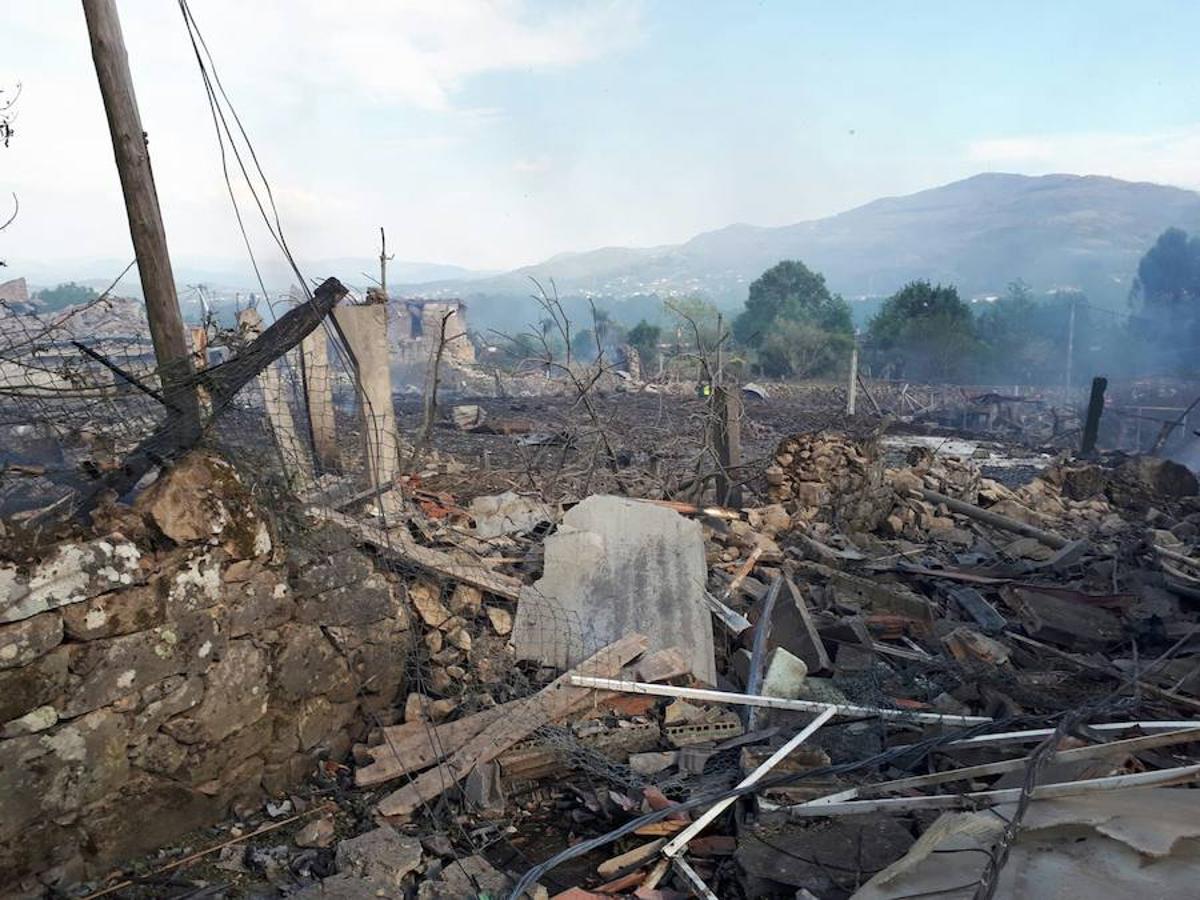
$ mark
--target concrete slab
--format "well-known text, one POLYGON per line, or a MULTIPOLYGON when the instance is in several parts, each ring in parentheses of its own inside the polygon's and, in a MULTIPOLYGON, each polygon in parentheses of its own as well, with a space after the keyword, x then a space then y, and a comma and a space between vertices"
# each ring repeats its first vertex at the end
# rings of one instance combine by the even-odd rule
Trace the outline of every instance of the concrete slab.
POLYGON ((604 495, 589 497, 566 513, 562 526, 545 540, 544 577, 521 592, 512 639, 519 658, 536 660, 560 668, 571 667, 618 638, 634 632, 649 636, 649 652, 670 647, 682 647, 694 675, 711 684, 716 679, 711 615, 703 599, 707 570, 700 524, 669 509, 624 498, 604 495))

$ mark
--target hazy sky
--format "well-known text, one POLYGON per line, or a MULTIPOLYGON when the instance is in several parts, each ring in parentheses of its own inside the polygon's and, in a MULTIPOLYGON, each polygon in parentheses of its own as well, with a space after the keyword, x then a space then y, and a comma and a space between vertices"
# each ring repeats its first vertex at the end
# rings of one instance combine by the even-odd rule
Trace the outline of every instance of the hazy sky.
MULTIPOLYGON (((1195 63, 1200 2, 1071 2, 734 2, 619 0, 541 3, 518 0, 192 0, 192 8, 274 188, 292 248, 305 258, 372 254, 382 223, 399 258, 494 268, 515 266, 569 250, 675 242, 733 222, 782 224, 836 212, 882 195, 906 193, 986 170, 1096 173, 1200 188, 1200 68, 1195 63)), ((21 216, 0 238, 0 255, 18 275, 23 261, 131 256, 115 168, 79 3, 74 0, 0 0, 0 88, 24 83, 12 145, 0 151, 0 191, 20 194, 21 216)), ((118 0, 172 251, 181 258, 244 256, 223 182, 203 88, 177 5, 171 0, 118 0)))

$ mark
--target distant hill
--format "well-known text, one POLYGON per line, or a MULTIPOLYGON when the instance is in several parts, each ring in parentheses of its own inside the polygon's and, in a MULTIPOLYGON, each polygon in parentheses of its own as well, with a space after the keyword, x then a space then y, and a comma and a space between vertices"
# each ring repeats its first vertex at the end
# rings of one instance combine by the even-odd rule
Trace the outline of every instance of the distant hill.
POLYGON ((701 291, 724 305, 740 305, 752 280, 780 259, 797 258, 826 275, 831 288, 850 299, 892 293, 908 280, 922 278, 956 284, 965 297, 997 294, 1018 277, 1040 290, 1072 286, 1106 302, 1124 301, 1139 258, 1168 225, 1200 231, 1200 194, 1177 188, 1098 176, 984 174, 906 196, 881 199, 831 217, 780 227, 762 227, 740 224, 701 234, 683 244, 646 248, 609 248, 558 255, 543 263, 494 277, 419 286, 423 293, 460 294, 477 302, 528 294, 530 274, 542 280, 554 279, 561 292, 623 298, 641 294, 701 291))

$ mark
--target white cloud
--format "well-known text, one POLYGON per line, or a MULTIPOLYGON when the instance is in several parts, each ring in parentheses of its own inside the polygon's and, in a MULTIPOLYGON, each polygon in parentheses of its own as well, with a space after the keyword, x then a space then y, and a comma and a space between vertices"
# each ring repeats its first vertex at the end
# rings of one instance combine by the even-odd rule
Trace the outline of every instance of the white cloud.
MULTIPOLYGON (((404 256, 496 266, 518 249, 490 235, 463 235, 463 222, 499 222, 512 205, 512 186, 489 180, 497 168, 529 151, 494 136, 508 110, 463 99, 472 81, 496 72, 553 72, 611 55, 641 39, 641 0, 594 0, 544 7, 517 0, 196 0, 191 5, 223 80, 268 174, 295 250, 315 257, 350 254, 386 223, 404 256)), ((18 135, 0 159, 0 197, 15 189, 21 197, 23 214, 3 238, 10 267, 26 259, 126 255, 129 243, 112 153, 80 8, 77 3, 5 3, 5 79, 24 81, 18 135)), ((178 6, 169 0, 123 0, 119 9, 170 242, 178 255, 243 255, 223 180, 207 103, 178 6)), ((254 244, 266 249, 264 231, 258 222, 254 244)), ((243 207, 252 223, 258 212, 243 207)))
POLYGON ((989 169, 1016 169, 1028 173, 1068 172, 1084 174, 1103 174, 1124 179, 1196 187, 1200 187, 1200 125, 1174 130, 1144 133, 1086 132, 1038 136, 1012 136, 978 140, 968 146, 968 159, 989 169))

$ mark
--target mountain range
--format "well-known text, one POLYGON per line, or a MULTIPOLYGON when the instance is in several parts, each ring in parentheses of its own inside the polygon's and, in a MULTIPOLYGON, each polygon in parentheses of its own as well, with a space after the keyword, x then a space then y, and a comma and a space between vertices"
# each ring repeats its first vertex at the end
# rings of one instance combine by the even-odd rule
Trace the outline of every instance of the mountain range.
MULTIPOLYGON (((920 278, 956 285, 964 298, 998 295, 1013 280, 1022 279, 1038 291, 1073 287, 1108 305, 1124 302, 1140 257, 1166 227, 1200 231, 1200 194, 1181 188, 1095 176, 1060 174, 1039 176, 987 173, 905 196, 883 198, 832 216, 776 227, 737 224, 698 235, 683 243, 644 248, 611 247, 557 255, 541 263, 501 273, 430 263, 392 261, 388 268, 392 296, 459 296, 474 307, 473 321, 491 326, 529 320, 531 277, 555 284, 562 295, 597 297, 612 307, 636 298, 629 311, 653 308, 660 297, 698 292, 728 309, 742 305, 750 282, 781 259, 798 259, 825 275, 830 288, 851 300, 890 294, 908 281, 920 278)), ((225 292, 258 290, 251 268, 243 261, 191 259, 180 255, 174 267, 186 306, 196 301, 182 286, 204 283, 225 292)), ((34 287, 72 279, 102 288, 126 264, 118 260, 91 260, 37 267, 12 274, 25 275, 34 287)), ((331 273, 362 289, 377 272, 378 261, 367 257, 302 261, 302 270, 323 277, 331 273)), ((260 265, 269 290, 285 290, 293 279, 283 262, 263 261, 260 265)), ((120 293, 138 294, 135 272, 123 279, 120 293)))
POLYGON ((1077 288, 1095 299, 1124 300, 1140 257, 1167 226, 1200 229, 1200 193, 1174 187, 1102 177, 1061 174, 1040 176, 988 173, 905 196, 882 198, 834 216, 778 227, 738 224, 701 234, 681 244, 644 248, 613 247, 556 256, 542 263, 498 275, 401 286, 407 292, 483 299, 529 294, 531 276, 543 281, 553 278, 561 293, 582 293, 616 299, 650 293, 702 292, 722 305, 741 304, 751 281, 780 259, 798 259, 825 275, 831 289, 850 299, 891 294, 909 280, 921 278, 956 285, 964 297, 995 295, 1019 277, 1037 289, 1077 288))

